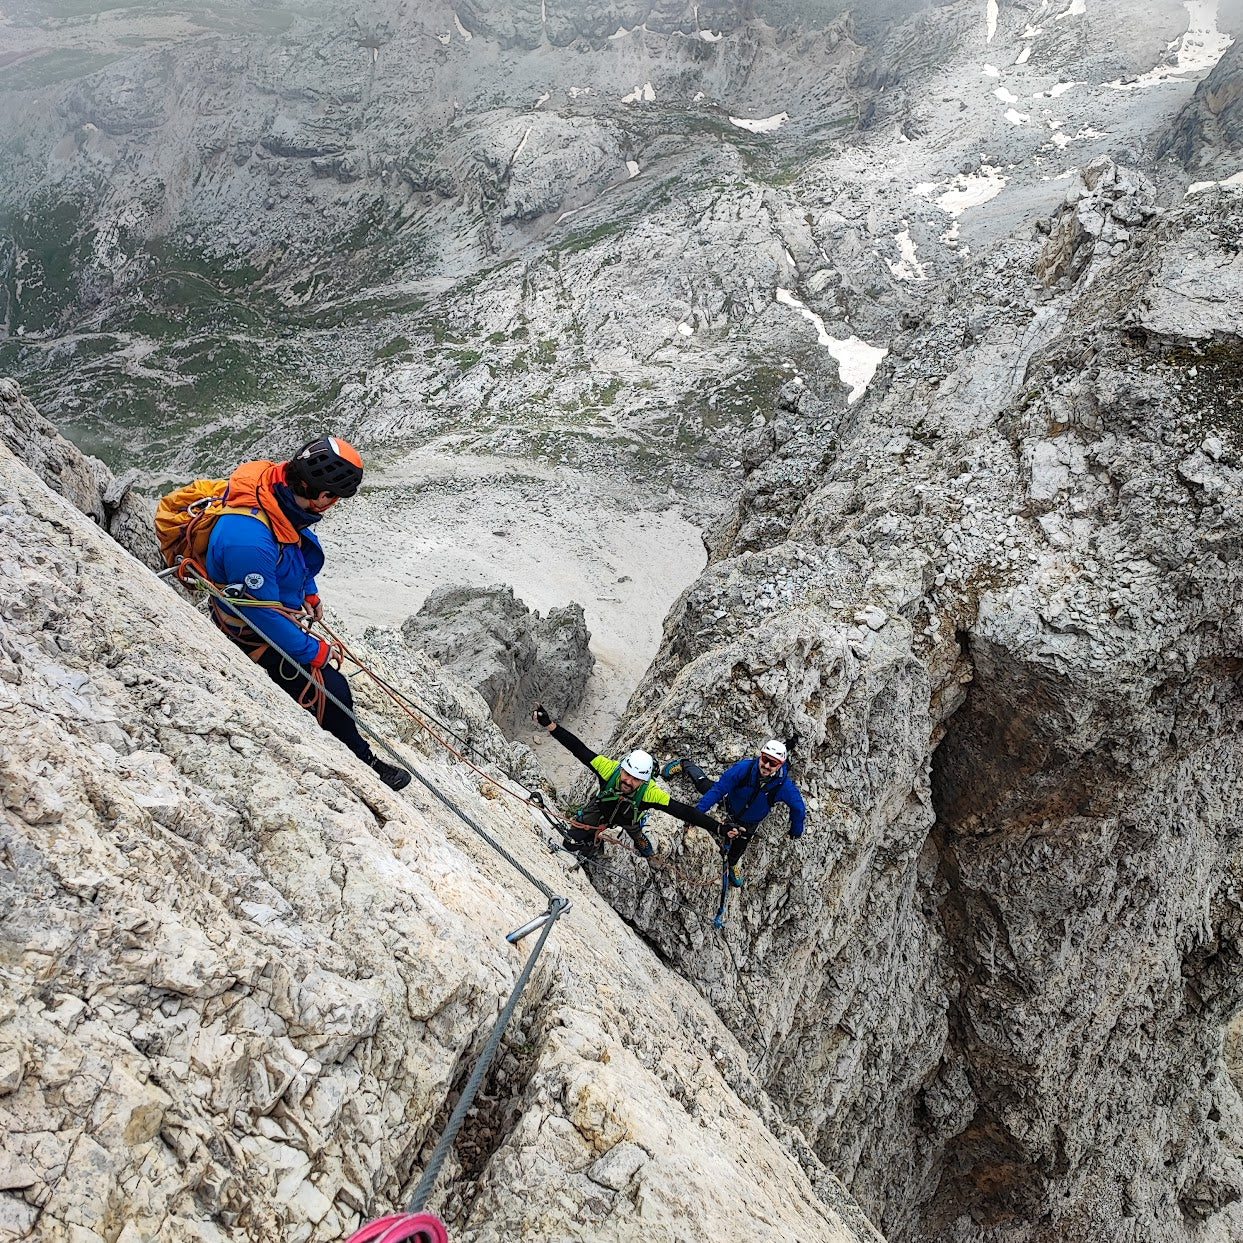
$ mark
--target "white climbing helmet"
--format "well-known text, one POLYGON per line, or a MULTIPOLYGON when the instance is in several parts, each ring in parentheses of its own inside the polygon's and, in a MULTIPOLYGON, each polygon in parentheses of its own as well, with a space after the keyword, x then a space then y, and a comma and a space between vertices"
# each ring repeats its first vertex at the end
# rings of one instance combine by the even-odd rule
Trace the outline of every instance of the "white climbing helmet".
POLYGON ((761 748, 759 754, 765 756, 778 760, 783 763, 787 760, 787 750, 786 746, 782 741, 775 739, 770 739, 761 748))
POLYGON ((635 749, 626 755, 621 762, 621 770, 641 781, 647 781, 652 778, 654 767, 653 757, 645 751, 640 749, 635 749))

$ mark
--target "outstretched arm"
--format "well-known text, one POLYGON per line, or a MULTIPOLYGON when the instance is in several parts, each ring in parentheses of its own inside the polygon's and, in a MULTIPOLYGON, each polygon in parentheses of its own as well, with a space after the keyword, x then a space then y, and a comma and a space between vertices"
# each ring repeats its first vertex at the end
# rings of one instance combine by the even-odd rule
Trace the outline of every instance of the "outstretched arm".
POLYGON ((536 723, 544 727, 551 736, 569 751, 577 759, 586 766, 591 767, 598 754, 592 750, 571 732, 552 720, 540 703, 533 713, 536 723))
POLYGON ((722 827, 720 823, 689 804, 670 798, 667 803, 650 802, 645 799, 643 804, 665 812, 686 823, 693 824, 712 833, 719 833, 722 827))

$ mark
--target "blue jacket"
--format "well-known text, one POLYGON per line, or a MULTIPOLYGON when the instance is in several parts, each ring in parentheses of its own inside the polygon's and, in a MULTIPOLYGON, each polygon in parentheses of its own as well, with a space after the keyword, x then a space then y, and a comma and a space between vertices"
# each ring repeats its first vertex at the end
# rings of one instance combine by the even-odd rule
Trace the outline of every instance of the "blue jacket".
POLYGON ((790 810, 790 836, 796 838, 802 835, 805 825, 805 804, 799 791, 788 775, 788 765, 784 764, 773 777, 761 780, 758 759, 754 757, 733 764, 702 797, 696 808, 705 813, 723 799, 730 818, 740 825, 752 829, 765 819, 776 802, 784 802, 790 810))
MULTIPOLYGON (((291 610, 301 609, 307 596, 318 595, 314 576, 323 568, 325 557, 318 540, 309 527, 302 529, 300 544, 280 544, 264 520, 245 514, 225 514, 216 519, 211 532, 205 564, 208 579, 224 587, 239 585, 251 599, 279 601, 291 610)), ((247 609, 242 601, 233 602, 263 635, 301 663, 308 665, 320 654, 321 642, 279 612, 264 608, 247 609)))

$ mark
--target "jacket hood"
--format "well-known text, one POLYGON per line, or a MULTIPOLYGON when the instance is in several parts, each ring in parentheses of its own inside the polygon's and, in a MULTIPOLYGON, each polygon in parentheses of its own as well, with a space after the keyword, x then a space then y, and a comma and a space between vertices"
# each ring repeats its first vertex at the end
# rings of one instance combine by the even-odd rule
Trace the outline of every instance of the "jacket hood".
POLYGON ((300 544, 301 537, 298 530, 284 513, 275 491, 276 486, 286 483, 285 471, 287 463, 275 463, 261 460, 241 464, 229 478, 225 503, 230 508, 261 508, 269 519, 274 537, 282 544, 300 544))

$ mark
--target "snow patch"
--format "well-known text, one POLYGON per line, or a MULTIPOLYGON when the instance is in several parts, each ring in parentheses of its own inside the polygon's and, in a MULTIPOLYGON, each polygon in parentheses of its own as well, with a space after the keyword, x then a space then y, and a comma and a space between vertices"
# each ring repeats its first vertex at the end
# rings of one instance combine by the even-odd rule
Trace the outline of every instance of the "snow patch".
POLYGON ((706 30, 699 30, 698 33, 700 38, 705 42, 714 43, 721 41, 724 36, 720 33, 713 32, 706 30))
POLYGON ((456 11, 454 14, 454 24, 457 31, 464 41, 470 41, 473 37, 472 33, 464 28, 456 11))
POLYGON ((994 65, 986 63, 983 67, 982 71, 986 76, 997 79, 1001 77, 1001 70, 994 65))
POLYGON ((1018 96, 1013 93, 1003 86, 998 86, 993 93, 1001 102, 1008 104, 1013 104, 1018 102, 1018 96))
POLYGON ((771 117, 760 119, 747 119, 730 116, 728 121, 737 127, 753 133, 766 133, 775 131, 790 119, 788 113, 782 112, 771 117))
POLYGON ((998 0, 987 0, 986 9, 987 35, 987 42, 991 43, 997 32, 998 20, 998 0))
POLYGON ((1103 134, 1090 127, 1081 128, 1073 135, 1068 135, 1056 127, 1055 123, 1050 122, 1050 126, 1055 130, 1051 136, 1051 142, 1060 150, 1064 150, 1072 141, 1080 141, 1103 137, 1103 134))
POLYGON ((577 98, 583 95, 590 95, 592 92, 592 88, 586 87, 570 86, 568 89, 571 98, 577 98))
POLYGON ((1063 12, 1057 15, 1056 20, 1060 21, 1068 17, 1079 16, 1084 16, 1086 13, 1086 7, 1085 0, 1071 0, 1070 7, 1063 12))
POLYGON ((688 323, 684 321, 677 324, 677 331, 685 338, 691 337, 694 333, 693 327, 688 323))
POLYGON ((895 240, 899 245, 901 257, 898 262, 889 261, 888 265, 893 275, 900 280, 927 281, 925 265, 918 259, 916 245, 910 234, 908 223, 901 232, 895 235, 895 240))
POLYGON ((1013 108, 1009 108, 1004 115, 1007 121, 1016 126, 1026 124, 1030 122, 1030 114, 1026 114, 1020 113, 1013 108))
POLYGON ((1184 0, 1184 7, 1188 10, 1189 22, 1187 31, 1170 46, 1178 51, 1173 64, 1163 64, 1133 80, 1125 81, 1120 79, 1109 83, 1110 87, 1120 90, 1141 89, 1190 74, 1204 72, 1213 68, 1235 40, 1217 29, 1218 0, 1184 0))
POLYGON ((534 108, 539 108, 550 99, 550 93, 545 92, 537 98, 534 104, 534 108))
POLYGON ((655 92, 650 80, 640 87, 636 87, 632 93, 622 97, 621 102, 627 103, 638 102, 651 102, 655 100, 655 92))
POLYGON ((1047 91, 1037 93, 1034 97, 1038 99, 1047 98, 1052 99, 1057 98, 1071 89, 1075 84, 1072 82, 1059 82, 1052 87, 1047 91))
POLYGON ((631 32, 620 25, 616 32, 606 37, 610 40, 617 40, 625 37, 631 32))
POLYGON ((1026 44, 1014 63, 1016 66, 1026 64, 1030 58, 1032 50, 1032 44, 1026 44))
POLYGON ((863 396, 880 363, 888 353, 888 349, 871 346, 855 335, 843 340, 833 337, 826 331, 822 318, 810 310, 788 290, 778 288, 775 295, 778 302, 797 311, 815 326, 819 344, 825 347, 837 362, 841 381, 852 387, 846 402, 852 404, 863 396))
POLYGON ((1204 192, 1211 189, 1220 188, 1233 190, 1238 189, 1243 190, 1243 170, 1224 180, 1199 182, 1189 185, 1186 192, 1187 197, 1204 192))
POLYGON ((704 91, 698 91, 692 98, 692 102, 698 102, 705 98, 704 91))
POLYGON ((627 170, 630 178, 633 178, 639 175, 641 171, 640 166, 637 161, 629 160, 626 163, 627 170))
POLYGON ((984 204, 1000 194, 1008 180, 997 168, 982 163, 978 173, 957 176, 950 184, 950 188, 936 200, 936 205, 954 217, 971 208, 984 204))

